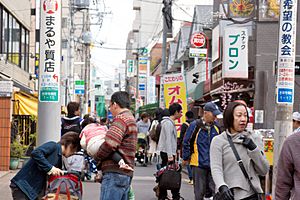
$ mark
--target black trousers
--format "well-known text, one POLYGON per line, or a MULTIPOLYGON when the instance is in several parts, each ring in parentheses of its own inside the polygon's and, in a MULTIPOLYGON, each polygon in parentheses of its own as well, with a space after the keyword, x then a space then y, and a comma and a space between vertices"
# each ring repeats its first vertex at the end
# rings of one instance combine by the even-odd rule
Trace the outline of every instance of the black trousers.
MULTIPOLYGON (((168 165, 168 157, 167 153, 163 152, 160 152, 160 154, 162 161, 161 167, 164 167, 168 165)), ((167 197, 167 190, 162 188, 159 188, 159 200, 165 200, 167 197)), ((180 198, 180 187, 179 189, 171 190, 173 200, 179 200, 180 198)))

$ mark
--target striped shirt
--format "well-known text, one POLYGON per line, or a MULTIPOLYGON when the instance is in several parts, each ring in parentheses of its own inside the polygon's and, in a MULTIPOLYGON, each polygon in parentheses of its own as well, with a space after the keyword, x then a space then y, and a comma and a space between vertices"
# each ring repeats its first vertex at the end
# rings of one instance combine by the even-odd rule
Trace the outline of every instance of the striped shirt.
POLYGON ((137 140, 137 129, 136 122, 132 114, 129 110, 127 110, 120 113, 115 117, 113 122, 107 133, 105 138, 105 142, 101 145, 97 154, 96 159, 101 161, 101 169, 103 173, 108 172, 114 172, 127 175, 133 177, 133 172, 120 169, 118 163, 114 162, 110 157, 112 153, 117 151, 128 165, 134 169, 134 162, 137 140))

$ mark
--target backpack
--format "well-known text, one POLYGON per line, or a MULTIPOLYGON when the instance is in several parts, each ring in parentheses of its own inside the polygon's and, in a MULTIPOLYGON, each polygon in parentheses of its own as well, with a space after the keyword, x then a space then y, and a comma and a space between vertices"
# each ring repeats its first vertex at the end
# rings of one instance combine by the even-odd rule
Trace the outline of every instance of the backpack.
POLYGON ((161 127, 161 122, 158 122, 157 126, 156 124, 155 127, 150 130, 149 135, 150 138, 157 143, 158 143, 160 135, 161 127))
MULTIPOLYGON (((194 153, 194 145, 197 135, 200 130, 200 129, 208 131, 207 130, 207 128, 204 123, 202 119, 197 119, 196 124, 196 126, 191 136, 190 141, 190 150, 191 154, 194 153)), ((215 128, 218 130, 216 130, 219 135, 220 131, 219 127, 215 126, 215 128)))
POLYGON ((81 131, 81 126, 80 122, 81 120, 82 119, 78 118, 70 123, 67 119, 66 121, 63 117, 61 120, 62 124, 61 122, 61 136, 70 131, 71 131, 75 132, 79 134, 81 131))

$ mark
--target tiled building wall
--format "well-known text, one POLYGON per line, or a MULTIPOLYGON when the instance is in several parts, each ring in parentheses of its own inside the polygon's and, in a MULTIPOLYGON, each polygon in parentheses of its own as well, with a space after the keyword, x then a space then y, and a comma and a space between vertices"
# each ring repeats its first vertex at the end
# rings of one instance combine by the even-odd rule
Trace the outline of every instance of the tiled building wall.
POLYGON ((0 97, 0 171, 5 171, 9 170, 10 156, 10 136, 11 138, 10 129, 11 125, 10 121, 11 99, 9 98, 0 97))

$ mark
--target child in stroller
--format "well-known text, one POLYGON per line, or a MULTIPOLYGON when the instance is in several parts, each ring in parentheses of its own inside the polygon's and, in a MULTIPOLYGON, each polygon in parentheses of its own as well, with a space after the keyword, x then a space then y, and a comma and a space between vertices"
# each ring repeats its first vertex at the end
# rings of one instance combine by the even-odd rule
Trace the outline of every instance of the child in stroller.
POLYGON ((138 141, 137 142, 137 148, 135 156, 135 161, 143 165, 143 166, 147 166, 147 162, 148 160, 147 155, 147 151, 148 145, 147 138, 146 134, 142 133, 139 133, 137 137, 138 141))

